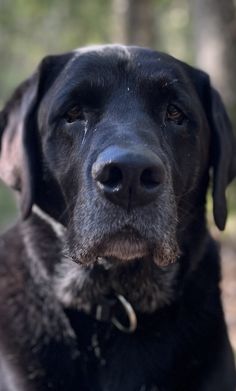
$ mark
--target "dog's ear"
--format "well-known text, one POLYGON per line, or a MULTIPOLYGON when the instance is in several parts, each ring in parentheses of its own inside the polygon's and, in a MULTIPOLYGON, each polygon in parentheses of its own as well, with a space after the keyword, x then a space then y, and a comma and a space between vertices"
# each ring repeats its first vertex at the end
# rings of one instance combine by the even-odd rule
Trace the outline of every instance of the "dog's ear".
POLYGON ((224 230, 226 222, 227 216, 226 188, 236 175, 236 142, 231 123, 226 111, 224 104, 219 94, 211 85, 209 76, 204 72, 192 68, 192 72, 193 80, 207 118, 211 133, 210 157, 213 170, 213 212, 215 223, 220 230, 224 230))
POLYGON ((218 92, 211 87, 211 107, 209 113, 208 112, 209 122, 213 133, 211 149, 212 164, 213 168, 213 213, 216 225, 222 231, 225 227, 227 217, 226 188, 231 181, 236 177, 236 143, 231 123, 221 98, 218 92))
POLYGON ((38 80, 38 75, 36 74, 29 79, 22 83, 16 90, 11 98, 7 103, 0 115, 0 131, 1 139, 0 162, 0 177, 10 187, 21 192, 21 207, 22 215, 25 219, 29 215, 33 201, 34 189, 34 185, 32 175, 32 168, 33 146, 27 145, 27 142, 29 134, 34 131, 30 126, 27 116, 28 116, 35 102, 38 80))
POLYGON ((37 153, 37 139, 38 135, 37 126, 37 108, 42 98, 71 56, 69 52, 68 54, 57 56, 48 56, 41 62, 35 73, 18 87, 3 109, 0 113, 0 177, 7 185, 20 192, 22 218, 26 219, 29 215, 34 201, 35 184, 39 170, 39 165, 37 153))

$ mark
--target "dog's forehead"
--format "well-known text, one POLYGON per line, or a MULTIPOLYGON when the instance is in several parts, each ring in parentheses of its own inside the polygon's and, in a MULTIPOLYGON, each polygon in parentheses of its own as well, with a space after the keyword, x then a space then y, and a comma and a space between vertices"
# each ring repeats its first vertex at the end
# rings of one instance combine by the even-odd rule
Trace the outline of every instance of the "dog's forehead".
POLYGON ((68 62, 62 75, 62 79, 68 81, 78 78, 89 77, 109 74, 118 75, 135 73, 139 75, 139 77, 149 78, 151 77, 162 78, 163 74, 170 78, 178 76, 180 72, 180 62, 174 58, 166 54, 149 49, 134 46, 112 45, 98 45, 78 49, 74 51, 72 59, 68 62))

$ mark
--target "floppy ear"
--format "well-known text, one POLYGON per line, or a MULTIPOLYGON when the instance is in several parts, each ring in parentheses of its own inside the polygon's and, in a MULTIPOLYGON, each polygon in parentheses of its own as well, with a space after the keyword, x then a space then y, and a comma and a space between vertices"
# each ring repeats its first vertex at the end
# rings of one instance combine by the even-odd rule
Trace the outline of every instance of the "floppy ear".
POLYGON ((225 227, 227 216, 227 207, 225 191, 228 184, 233 180, 236 175, 236 143, 231 123, 227 114, 223 103, 220 96, 217 91, 211 88, 211 108, 208 114, 210 126, 212 130, 212 143, 211 147, 212 151, 213 181, 213 213, 216 225, 222 231, 225 227))
POLYGON ((57 56, 48 56, 43 60, 34 74, 17 88, 12 96, 0 113, 0 177, 7 185, 20 192, 22 218, 26 219, 29 215, 35 199, 35 188, 36 176, 40 173, 38 158, 38 147, 37 139, 38 135, 36 114, 38 106, 43 96, 72 54, 68 54, 57 56))
POLYGON ((25 219, 29 214, 33 203, 34 189, 34 183, 33 183, 31 162, 32 162, 31 156, 33 152, 30 147, 30 145, 27 146, 27 134, 33 131, 27 121, 27 116, 31 109, 35 100, 38 82, 38 75, 36 74, 21 84, 16 90, 12 97, 7 103, 0 115, 0 131, 1 139, 0 162, 0 177, 6 184, 14 189, 21 191, 21 207, 22 215, 25 219))
POLYGON ((211 133, 210 157, 213 170, 213 212, 215 223, 220 230, 224 230, 227 217, 227 205, 225 192, 228 185, 236 175, 236 142, 231 123, 226 111, 225 107, 219 94, 211 85, 209 76, 205 72, 192 68, 191 71, 191 76, 200 99, 207 118, 211 133))

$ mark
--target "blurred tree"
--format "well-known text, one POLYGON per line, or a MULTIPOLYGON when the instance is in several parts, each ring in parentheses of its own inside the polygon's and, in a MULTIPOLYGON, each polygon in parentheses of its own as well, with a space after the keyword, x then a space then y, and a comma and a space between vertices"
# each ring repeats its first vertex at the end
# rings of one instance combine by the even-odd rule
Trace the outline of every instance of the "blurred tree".
POLYGON ((111 31, 112 42, 117 43, 127 43, 127 33, 126 28, 127 20, 127 16, 128 0, 112 0, 112 16, 111 14, 112 21, 112 25, 113 27, 111 31))
POLYGON ((151 47, 155 47, 157 36, 156 38, 155 31, 155 13, 153 13, 154 5, 153 0, 113 0, 113 22, 114 20, 113 29, 113 42, 119 42, 133 45, 137 45, 151 47))
POLYGON ((0 101, 5 100, 10 91, 23 79, 29 75, 37 65, 41 58, 48 53, 54 53, 69 50, 91 43, 107 42, 111 41, 109 31, 111 30, 110 21, 110 13, 111 6, 109 0, 99 0, 98 2, 89 0, 69 0, 66 2, 62 0, 41 1, 33 0, 0 0, 0 62, 1 66, 0 81, 0 101))
POLYGON ((236 8, 234 0, 190 0, 193 25, 193 42, 195 46, 196 60, 196 64, 207 71, 212 77, 214 83, 221 92, 230 112, 236 126, 236 86, 235 82, 236 66, 236 8))
POLYGON ((189 11, 189 0, 155 0, 154 5, 153 13, 155 16, 155 30, 157 31, 158 43, 157 49, 162 50, 182 60, 190 63, 194 62, 191 34, 191 27, 189 11))
POLYGON ((129 0, 128 8, 127 13, 127 39, 130 44, 137 44, 142 46, 153 47, 155 44, 155 16, 153 12, 153 0, 129 0))

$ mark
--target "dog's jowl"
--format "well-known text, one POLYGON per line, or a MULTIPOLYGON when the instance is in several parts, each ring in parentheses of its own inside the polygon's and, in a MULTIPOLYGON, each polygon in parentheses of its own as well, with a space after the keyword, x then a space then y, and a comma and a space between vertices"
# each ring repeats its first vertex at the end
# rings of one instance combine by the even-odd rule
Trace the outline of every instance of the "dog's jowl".
POLYGON ((208 75, 165 54, 138 47, 103 46, 83 49, 61 55, 45 57, 33 75, 19 86, 0 113, 0 178, 18 193, 22 215, 17 224, 0 238, 0 391, 41 391, 235 391, 235 376, 233 355, 228 339, 220 295, 220 263, 218 246, 210 236, 205 217, 206 193, 210 182, 212 189, 214 221, 219 230, 224 230, 227 216, 225 190, 236 174, 236 148, 232 128, 219 94, 212 88, 208 75))

